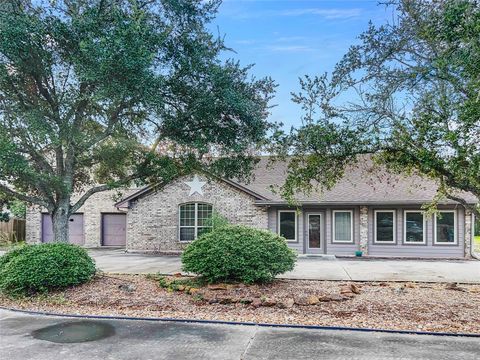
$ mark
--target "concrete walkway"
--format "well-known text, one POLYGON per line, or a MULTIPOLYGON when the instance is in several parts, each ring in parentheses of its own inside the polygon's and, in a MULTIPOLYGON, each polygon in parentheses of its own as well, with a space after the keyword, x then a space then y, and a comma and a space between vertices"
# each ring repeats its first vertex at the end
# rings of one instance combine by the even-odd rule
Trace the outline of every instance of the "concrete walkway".
POLYGON ((236 359, 269 359, 273 360, 308 359, 360 359, 369 360, 408 359, 443 360, 452 359, 477 360, 480 353, 480 340, 476 338, 467 338, 444 336, 393 334, 385 333, 261 327, 215 324, 203 324, 124 320, 88 320, 28 315, 8 311, 0 310, 0 359, 19 360, 48 360, 58 358, 73 360, 86 359, 96 360, 111 359, 121 360, 126 359, 219 359, 223 360, 236 359))
MULTIPOLYGON (((284 274, 281 278, 300 279, 325 280, 383 281, 413 281, 438 282, 480 283, 480 261, 472 260, 397 260, 363 259, 338 259, 304 258, 300 257, 294 271, 284 274)), ((138 254, 128 254, 121 250, 102 250, 89 250, 100 269, 106 272, 121 273, 156 273, 171 274, 181 272, 181 265, 180 258, 175 256, 162 256, 138 254)))

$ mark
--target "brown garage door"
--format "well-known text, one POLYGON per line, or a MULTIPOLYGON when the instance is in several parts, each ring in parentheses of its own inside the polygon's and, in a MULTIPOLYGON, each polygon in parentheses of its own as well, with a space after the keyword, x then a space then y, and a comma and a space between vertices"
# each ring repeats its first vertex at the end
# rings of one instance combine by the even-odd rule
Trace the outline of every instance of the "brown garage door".
MULTIPOLYGON (((80 245, 84 245, 84 235, 83 214, 73 214, 69 220, 69 242, 75 244, 80 245)), ((53 229, 51 214, 42 214, 42 242, 46 243, 54 241, 53 229)))
POLYGON ((105 246, 122 246, 122 247, 126 245, 126 214, 102 214, 102 245, 105 246))

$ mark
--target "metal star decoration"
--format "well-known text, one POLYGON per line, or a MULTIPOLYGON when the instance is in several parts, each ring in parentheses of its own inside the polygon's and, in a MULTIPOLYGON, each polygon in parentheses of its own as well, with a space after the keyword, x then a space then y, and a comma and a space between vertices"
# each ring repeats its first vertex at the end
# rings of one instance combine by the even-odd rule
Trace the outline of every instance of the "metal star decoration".
POLYGON ((203 195, 203 192, 202 187, 207 183, 199 180, 201 179, 199 179, 196 174, 192 180, 184 183, 190 187, 189 196, 194 195, 192 194, 198 193, 199 195, 203 195))

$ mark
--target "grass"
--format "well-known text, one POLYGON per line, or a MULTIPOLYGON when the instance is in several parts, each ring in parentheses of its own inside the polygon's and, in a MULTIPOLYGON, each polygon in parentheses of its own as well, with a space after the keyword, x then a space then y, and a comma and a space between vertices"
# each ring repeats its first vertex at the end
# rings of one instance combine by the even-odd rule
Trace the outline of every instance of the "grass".
POLYGON ((17 247, 23 246, 26 243, 22 241, 20 242, 13 242, 1 241, 3 239, 0 239, 0 247, 0 251, 9 251, 17 247))
POLYGON ((479 254, 480 254, 480 236, 475 236, 474 239, 474 251, 479 254))

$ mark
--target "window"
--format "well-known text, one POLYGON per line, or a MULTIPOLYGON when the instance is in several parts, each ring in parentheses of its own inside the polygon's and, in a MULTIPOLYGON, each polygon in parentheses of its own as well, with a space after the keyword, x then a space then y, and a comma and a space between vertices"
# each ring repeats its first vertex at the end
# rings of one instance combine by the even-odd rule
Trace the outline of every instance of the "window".
POLYGON ((333 243, 353 243, 353 223, 352 225, 353 217, 353 211, 340 211, 335 210, 333 213, 333 243))
POLYGON ((210 220, 212 216, 212 205, 203 203, 190 203, 186 204, 180 205, 179 210, 179 241, 192 241, 205 232, 209 231, 212 226, 210 220))
POLYGON ((296 222, 297 216, 295 211, 278 211, 279 216, 278 231, 279 235, 283 237, 288 241, 296 241, 296 222))
POLYGON ((424 212, 420 211, 407 211, 407 209, 404 213, 404 242, 410 244, 425 244, 425 221, 424 212))
POLYGON ((435 244, 440 245, 449 245, 457 243, 456 224, 456 211, 439 211, 435 216, 435 244))
POLYGON ((392 244, 396 242, 395 231, 396 231, 395 220, 395 210, 375 210, 375 229, 374 233, 375 235, 374 242, 381 244, 392 244))

